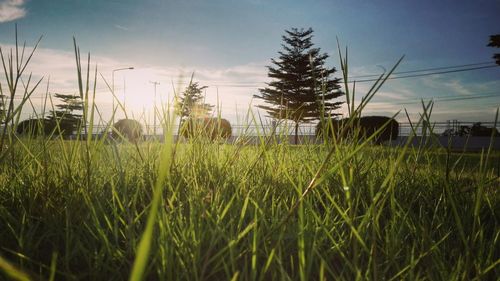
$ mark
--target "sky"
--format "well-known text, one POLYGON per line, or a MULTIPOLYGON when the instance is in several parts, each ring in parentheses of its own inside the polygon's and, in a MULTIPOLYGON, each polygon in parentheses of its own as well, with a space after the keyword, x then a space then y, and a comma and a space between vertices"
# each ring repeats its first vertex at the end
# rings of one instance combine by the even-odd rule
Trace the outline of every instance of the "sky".
MULTIPOLYGON (((330 55, 326 64, 339 70, 334 76, 341 77, 337 43, 337 38, 343 50, 348 48, 349 76, 354 80, 366 80, 365 75, 381 74, 385 70, 389 70, 404 54, 404 59, 395 72, 400 72, 483 63, 465 68, 494 65, 493 54, 500 50, 487 46, 490 35, 500 34, 500 0, 455 1, 447 0, 396 1, 380 0, 367 1, 355 0, 238 0, 177 0, 109 1, 91 0, 0 0, 0 45, 5 55, 15 44, 15 27, 17 23, 19 42, 26 42, 27 50, 33 47, 39 36, 43 37, 26 71, 43 80, 34 93, 31 105, 26 107, 22 114, 25 119, 42 109, 42 97, 47 93, 77 94, 77 80, 73 42, 75 37, 83 59, 90 53, 92 73, 97 68, 96 103, 104 119, 109 118, 113 102, 111 90, 113 83, 117 100, 125 103, 129 115, 151 123, 153 103, 171 100, 175 92, 181 92, 194 72, 194 80, 206 86, 206 101, 219 107, 222 116, 233 123, 242 123, 250 107, 256 114, 266 115, 254 106, 263 102, 252 98, 269 80, 266 68, 282 49, 282 35, 290 28, 312 28, 314 32, 313 44, 330 55), (114 70, 134 66, 133 70, 114 70), (158 82, 155 100, 155 88, 152 82, 158 82)), ((365 110, 364 115, 380 115, 391 116, 405 108, 414 121, 422 111, 420 100, 435 100, 431 119, 437 122, 451 120, 488 122, 494 120, 496 108, 500 106, 500 67, 388 80, 365 110)), ((358 100, 367 92, 373 82, 357 82, 356 89, 358 100)), ((442 72, 460 68, 446 68, 429 72, 442 72)), ((404 122, 407 116, 399 113, 397 119, 404 122)))

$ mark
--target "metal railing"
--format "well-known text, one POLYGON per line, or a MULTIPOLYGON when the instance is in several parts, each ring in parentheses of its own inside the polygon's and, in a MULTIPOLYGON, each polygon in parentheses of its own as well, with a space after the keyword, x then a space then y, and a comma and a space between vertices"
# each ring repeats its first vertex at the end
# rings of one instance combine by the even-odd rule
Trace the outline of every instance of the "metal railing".
MULTIPOLYGON (((399 122, 399 136, 409 136, 414 131, 417 136, 428 135, 432 132, 433 134, 440 135, 451 132, 457 132, 463 127, 472 127, 476 122, 466 121, 451 120, 444 122, 433 122, 429 124, 419 124, 417 127, 417 122, 399 122)), ((275 130, 272 124, 256 125, 248 125, 232 124, 232 136, 267 136, 275 132, 276 135, 287 135, 291 136, 295 134, 295 127, 293 123, 277 126, 275 130)), ((298 131, 298 135, 305 136, 311 136, 315 135, 316 129, 316 124, 300 124, 298 131)), ((143 124, 143 129, 144 135, 153 136, 155 131, 158 136, 163 135, 163 126, 161 125, 154 126, 150 124, 143 124)), ((500 131, 500 124, 492 122, 480 122, 482 126, 491 128, 495 126, 498 131, 500 131)), ((100 125, 102 126, 95 126, 93 132, 97 135, 105 133, 106 126, 100 125)), ((177 135, 179 128, 176 124, 173 129, 174 135, 177 135)))

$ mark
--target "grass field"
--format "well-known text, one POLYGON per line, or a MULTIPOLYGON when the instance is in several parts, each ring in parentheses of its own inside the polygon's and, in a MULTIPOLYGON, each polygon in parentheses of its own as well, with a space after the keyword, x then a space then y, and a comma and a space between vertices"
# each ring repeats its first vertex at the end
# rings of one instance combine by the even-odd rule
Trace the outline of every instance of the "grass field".
MULTIPOLYGON (((183 143, 173 143, 173 117, 165 110, 161 119, 166 132, 163 142, 121 143, 95 139, 68 141, 58 137, 20 137, 5 128, 1 134, 0 157, 0 279, 31 280, 371 280, 494 280, 500 276, 499 238, 500 180, 500 153, 490 151, 474 154, 454 154, 441 150, 405 147, 391 148, 371 145, 370 140, 333 142, 298 146, 268 142, 264 137, 260 145, 252 146, 219 144, 202 140, 183 143)), ((89 129, 91 133, 95 105, 89 102, 89 75, 81 72, 79 52, 75 43, 80 96, 85 100, 84 120, 90 120, 89 129)), ((351 116, 358 116, 392 71, 379 79, 358 107, 354 106, 354 94, 345 89, 351 116)), ((3 62, 17 71, 5 70, 11 97, 15 95, 24 64, 19 62, 12 58, 3 62)), ((9 105, 5 123, 18 122, 21 105, 9 105)), ((23 102, 28 100, 31 87, 25 83, 23 102)), ((423 120, 430 121, 429 106, 423 108, 423 120)), ((342 70, 348 61, 341 58, 342 70)))
POLYGON ((87 142, 21 139, 15 145, 12 161, 4 161, 1 167, 0 184, 0 236, 2 257, 12 265, 31 276, 45 278, 55 274, 56 279, 123 280, 129 277, 152 206, 156 180, 164 175, 156 211, 144 273, 148 280, 301 280, 406 279, 417 280, 492 279, 499 274, 499 202, 498 154, 448 155, 425 151, 371 147, 313 145, 303 146, 281 145, 243 147, 205 143, 172 144, 166 167, 161 158, 165 144, 156 143, 104 145, 96 142, 87 147, 87 142), (313 179, 318 180, 311 191, 301 196, 313 179), (325 163, 325 158, 332 149, 334 155, 325 163), (323 163, 324 167, 322 175, 315 175, 323 163))

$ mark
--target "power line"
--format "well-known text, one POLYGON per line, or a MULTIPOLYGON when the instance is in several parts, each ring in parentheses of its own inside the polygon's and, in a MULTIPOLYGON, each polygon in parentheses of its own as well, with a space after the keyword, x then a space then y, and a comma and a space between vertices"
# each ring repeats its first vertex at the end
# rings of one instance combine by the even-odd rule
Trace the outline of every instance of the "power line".
MULTIPOLYGON (((451 73, 469 71, 489 68, 498 67, 498 65, 494 63, 490 62, 477 62, 479 63, 474 63, 458 65, 429 68, 413 70, 397 72, 392 73, 392 75, 415 73, 430 71, 443 70, 448 70, 446 71, 441 71, 408 75, 394 77, 390 77, 387 79, 396 79, 416 77, 426 76, 431 75, 451 73), (460 68, 462 69, 455 69, 460 68)), ((206 84, 211 84, 208 86, 230 87, 253 88, 262 86, 254 83, 264 84, 268 82, 254 82, 256 81, 248 82, 237 82, 225 81, 219 82, 209 81, 203 82, 203 81, 199 83, 206 84)), ((364 75, 354 76, 348 77, 349 80, 354 78, 371 77, 379 77, 381 74, 371 74, 369 75, 364 75)), ((378 78, 374 79, 355 80, 357 82, 364 82, 377 81, 378 78)))
MULTIPOLYGON (((410 75, 405 75, 386 78, 389 80, 408 78, 420 77, 441 74, 455 73, 469 71, 484 69, 493 68, 500 66, 496 64, 485 65, 485 63, 478 63, 476 64, 467 64, 470 65, 480 65, 484 66, 479 66, 457 69, 453 69, 461 66, 454 66, 433 68, 416 70, 408 71, 393 73, 393 75, 408 73, 415 73, 432 70, 447 69, 451 70, 414 74, 410 75)), ((263 86, 258 84, 249 85, 253 83, 258 83, 263 84, 268 82, 231 82, 231 84, 222 84, 226 82, 224 82, 217 84, 212 84, 215 82, 208 82, 210 86, 218 87, 235 88, 257 88, 263 86)), ((373 82, 379 80, 378 79, 371 79, 355 80, 356 83, 373 82)), ((348 83, 354 83, 354 81, 348 81, 348 83)), ((369 75, 372 76, 381 76, 379 75, 369 75)), ((348 78, 354 78, 353 76, 348 78)), ((362 77, 360 76, 354 76, 357 77, 362 77)))
MULTIPOLYGON (((388 80, 392 80, 396 79, 409 78, 427 76, 431 75, 444 74, 461 72, 468 71, 483 69, 498 67, 499 65, 494 64, 496 65, 483 66, 467 68, 454 70, 442 71, 419 74, 390 77, 386 79, 388 80)), ((355 80, 356 83, 369 82, 377 81, 379 79, 367 79, 363 80, 355 80)), ((354 81, 350 81, 347 83, 354 83, 354 81)))
MULTIPOLYGON (((417 74, 398 76, 386 78, 389 80, 419 77, 441 74, 445 74, 463 72, 497 67, 500 65, 483 62, 479 63, 475 63, 451 66, 448 66, 407 71, 393 73, 393 75, 413 73, 417 74), (437 71, 425 73, 418 73, 419 72, 429 71, 434 70, 442 70, 444 69, 450 69, 443 71, 437 71), (472 66, 474 67, 461 68, 459 67, 464 67, 466 66, 472 66), (461 69, 453 69, 455 68, 459 68, 461 69)), ((262 87, 266 82, 232 82, 228 81, 219 83, 211 81, 199 82, 205 84, 209 84, 209 86, 224 88, 255 88, 262 87)), ((378 79, 371 79, 355 80, 356 83, 373 82, 379 80, 378 79)), ((380 75, 372 74, 374 75, 368 75, 356 76, 348 77, 349 79, 363 77, 371 77, 375 76, 379 77, 380 75)), ((107 90, 107 88, 98 88, 97 91, 103 90, 107 90)), ((60 93, 77 93, 67 91, 60 93)), ((354 81, 348 81, 348 83, 354 83, 354 81)), ((14 99, 21 99, 21 97, 17 97, 14 99)))
MULTIPOLYGON (((402 74, 415 73, 429 71, 441 70, 448 69, 459 68, 472 66, 485 65, 495 65, 494 63, 490 62, 480 62, 478 63, 474 63, 458 65, 450 66, 439 67, 422 69, 406 71, 397 72, 393 72, 394 75, 402 74)), ((350 79, 356 78, 373 77, 377 77, 381 75, 379 74, 369 74, 367 75, 360 75, 348 77, 350 79)))
MULTIPOLYGON (((487 93, 477 94, 472 95, 454 96, 443 96, 431 97, 426 100, 441 101, 453 101, 468 100, 479 99, 496 97, 500 97, 500 94, 496 92, 491 92, 487 93)), ((394 103, 394 104, 399 105, 412 104, 419 103, 422 101, 420 100, 425 100, 425 98, 420 98, 422 99, 412 99, 412 101, 407 101, 398 103, 394 103)))

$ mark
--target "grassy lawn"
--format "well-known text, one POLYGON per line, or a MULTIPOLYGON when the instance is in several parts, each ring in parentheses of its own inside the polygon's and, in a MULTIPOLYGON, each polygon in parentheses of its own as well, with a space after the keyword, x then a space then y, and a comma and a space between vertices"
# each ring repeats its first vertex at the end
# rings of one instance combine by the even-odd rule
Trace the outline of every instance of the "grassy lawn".
POLYGON ((499 275, 499 201, 498 153, 448 155, 442 151, 348 145, 303 145, 234 146, 198 142, 178 145, 153 143, 107 145, 97 141, 85 142, 32 139, 20 139, 0 165, 0 257, 21 275, 26 274, 35 278, 78 280, 127 280, 138 257, 145 263, 144 276, 147 280, 320 280, 388 279, 435 280, 493 279, 499 275), (150 247, 140 247, 142 239, 150 243, 150 247), (149 233, 147 228, 149 215, 153 214, 149 233), (138 249, 146 249, 144 258, 138 249))

